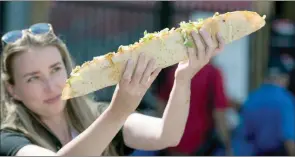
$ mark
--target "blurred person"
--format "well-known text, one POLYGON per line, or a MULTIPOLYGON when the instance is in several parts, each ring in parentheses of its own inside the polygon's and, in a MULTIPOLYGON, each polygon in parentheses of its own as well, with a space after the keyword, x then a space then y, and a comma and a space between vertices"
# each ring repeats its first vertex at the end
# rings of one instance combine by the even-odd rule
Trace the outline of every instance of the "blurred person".
POLYGON ((290 72, 290 76, 289 74, 290 78, 290 80, 288 85, 288 89, 293 95, 294 97, 295 95, 295 69, 294 69, 290 72))
MULTIPOLYGON (((228 107, 228 102, 226 97, 224 88, 222 75, 219 69, 212 64, 206 64, 193 78, 191 84, 191 92, 190 109, 189 114, 183 136, 179 144, 175 147, 171 147, 166 150, 169 155, 213 155, 215 150, 221 146, 227 150, 226 154, 231 156, 230 132, 229 128, 227 124, 227 117, 226 115, 228 107)), ((169 98, 169 93, 173 86, 173 78, 175 71, 176 67, 172 67, 165 71, 165 81, 162 85, 159 90, 159 96, 166 102, 169 98)))
POLYGON ((294 69, 295 65, 295 60, 294 58, 295 56, 290 56, 291 60, 290 58, 291 62, 291 66, 292 64, 293 66, 292 70, 289 71, 291 71, 289 75, 290 79, 289 80, 288 89, 293 95, 294 97, 295 95, 295 67, 294 69))
POLYGON ((96 102, 84 96, 73 98, 65 101, 61 100, 62 89, 74 66, 66 46, 55 34, 50 24, 43 23, 36 24, 25 30, 9 32, 2 37, 4 47, 1 57, 1 90, 1 135, 0 156, 28 156, 35 155, 39 156, 64 155, 96 155, 129 155, 133 149, 144 150, 157 150, 177 145, 181 139, 189 110, 190 90, 190 83, 192 78, 224 45, 223 39, 218 35, 219 43, 219 48, 212 47, 212 38, 205 30, 200 33, 191 32, 198 48, 202 47, 205 49, 188 49, 188 60, 179 63, 175 75, 174 83, 166 109, 162 118, 151 117, 135 112, 143 96, 158 74, 161 69, 155 69, 155 60, 141 54, 136 64, 129 60, 121 79, 117 86, 110 104, 102 103, 96 108, 96 102), (199 40, 205 40, 204 44, 199 40))
POLYGON ((288 155, 295 156, 295 109, 294 98, 290 92, 286 88, 289 81, 289 76, 288 74, 290 69, 285 66, 280 59, 272 59, 270 63, 270 67, 268 71, 266 80, 259 88, 252 92, 250 94, 242 107, 241 114, 241 123, 236 132, 236 135, 233 137, 234 155, 261 155, 266 156, 273 155, 277 156, 288 155))

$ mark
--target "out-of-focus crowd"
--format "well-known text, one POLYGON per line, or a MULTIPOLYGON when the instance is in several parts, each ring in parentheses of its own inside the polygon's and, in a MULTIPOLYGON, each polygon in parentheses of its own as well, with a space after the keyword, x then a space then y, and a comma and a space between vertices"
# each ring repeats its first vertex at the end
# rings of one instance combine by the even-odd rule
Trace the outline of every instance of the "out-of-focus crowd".
MULTIPOLYGON (((274 26, 272 34, 272 43, 270 46, 270 56, 268 67, 264 75, 264 81, 256 88, 249 93, 245 101, 241 103, 237 103, 229 99, 225 92, 223 77, 221 70, 213 64, 206 65, 194 78, 192 82, 190 111, 183 137, 179 145, 175 147, 157 151, 144 151, 138 150, 134 152, 134 155, 235 155, 239 156, 244 155, 294 155, 295 151, 295 101, 294 103, 295 90, 294 47, 295 43, 290 43, 294 37, 294 24, 287 20, 278 20, 274 26), (283 41, 289 41, 288 43, 283 41)), ((168 99, 173 82, 174 67, 165 70, 161 76, 162 82, 157 88, 157 96, 162 102, 157 108, 158 116, 162 114, 161 105, 165 104, 168 99)))
MULTIPOLYGON (((238 104, 227 99, 224 88, 222 74, 219 69, 212 64, 207 65, 193 78, 192 83, 190 111, 183 137, 179 145, 175 147, 157 151, 150 151, 136 150, 133 155, 214 155, 289 155, 294 154, 295 138, 295 105, 294 101, 295 91, 295 71, 288 68, 284 60, 285 55, 278 58, 271 60, 265 76, 265 81, 256 89, 250 92, 245 102, 238 104)), ((159 116, 163 114, 162 110, 163 106, 168 99, 173 82, 174 67, 164 71, 166 81, 160 85, 157 97, 161 102, 152 109, 146 104, 142 104, 142 111, 147 111, 146 114, 152 114, 155 116, 159 116)), ((289 61, 289 64, 293 63, 289 61)))

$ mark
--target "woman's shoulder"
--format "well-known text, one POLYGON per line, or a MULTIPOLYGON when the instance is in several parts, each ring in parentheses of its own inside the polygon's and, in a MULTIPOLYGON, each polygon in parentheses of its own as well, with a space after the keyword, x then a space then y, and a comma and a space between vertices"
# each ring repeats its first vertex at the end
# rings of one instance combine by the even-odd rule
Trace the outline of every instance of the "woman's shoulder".
POLYGON ((27 145, 32 144, 30 140, 22 133, 18 131, 7 129, 1 129, 0 132, 0 156, 15 156, 18 151, 23 147, 27 145))

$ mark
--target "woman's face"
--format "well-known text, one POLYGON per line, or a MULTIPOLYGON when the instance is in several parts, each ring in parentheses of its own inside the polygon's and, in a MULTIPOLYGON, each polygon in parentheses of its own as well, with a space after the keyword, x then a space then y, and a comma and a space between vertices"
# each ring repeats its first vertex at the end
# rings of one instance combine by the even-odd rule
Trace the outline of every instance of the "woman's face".
POLYGON ((44 118, 49 118, 56 115, 60 114, 64 109, 65 105, 65 101, 61 101, 61 94, 67 78, 67 74, 63 60, 59 51, 56 47, 49 46, 47 47, 34 47, 30 48, 27 52, 22 53, 14 57, 12 61, 13 76, 14 80, 14 84, 9 88, 14 98, 24 103, 25 106, 34 112, 38 115, 44 118))

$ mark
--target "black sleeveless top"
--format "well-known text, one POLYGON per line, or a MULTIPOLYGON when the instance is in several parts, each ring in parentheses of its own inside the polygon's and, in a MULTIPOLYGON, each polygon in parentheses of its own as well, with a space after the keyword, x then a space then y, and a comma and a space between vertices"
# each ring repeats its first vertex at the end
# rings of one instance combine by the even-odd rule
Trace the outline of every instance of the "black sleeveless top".
MULTIPOLYGON (((35 143, 28 138, 22 133, 14 130, 10 130, 6 129, 7 130, 1 130, 0 133, 0 156, 15 156, 20 149, 27 145, 33 144, 35 143)), ((134 150, 134 149, 127 147, 124 143, 122 131, 121 129, 112 141, 116 141, 115 146, 115 147, 118 152, 120 156, 125 156, 131 154, 134 150)), ((51 133, 48 130, 48 134, 56 145, 56 149, 58 150, 62 148, 62 144, 61 143, 56 136, 51 133)))

